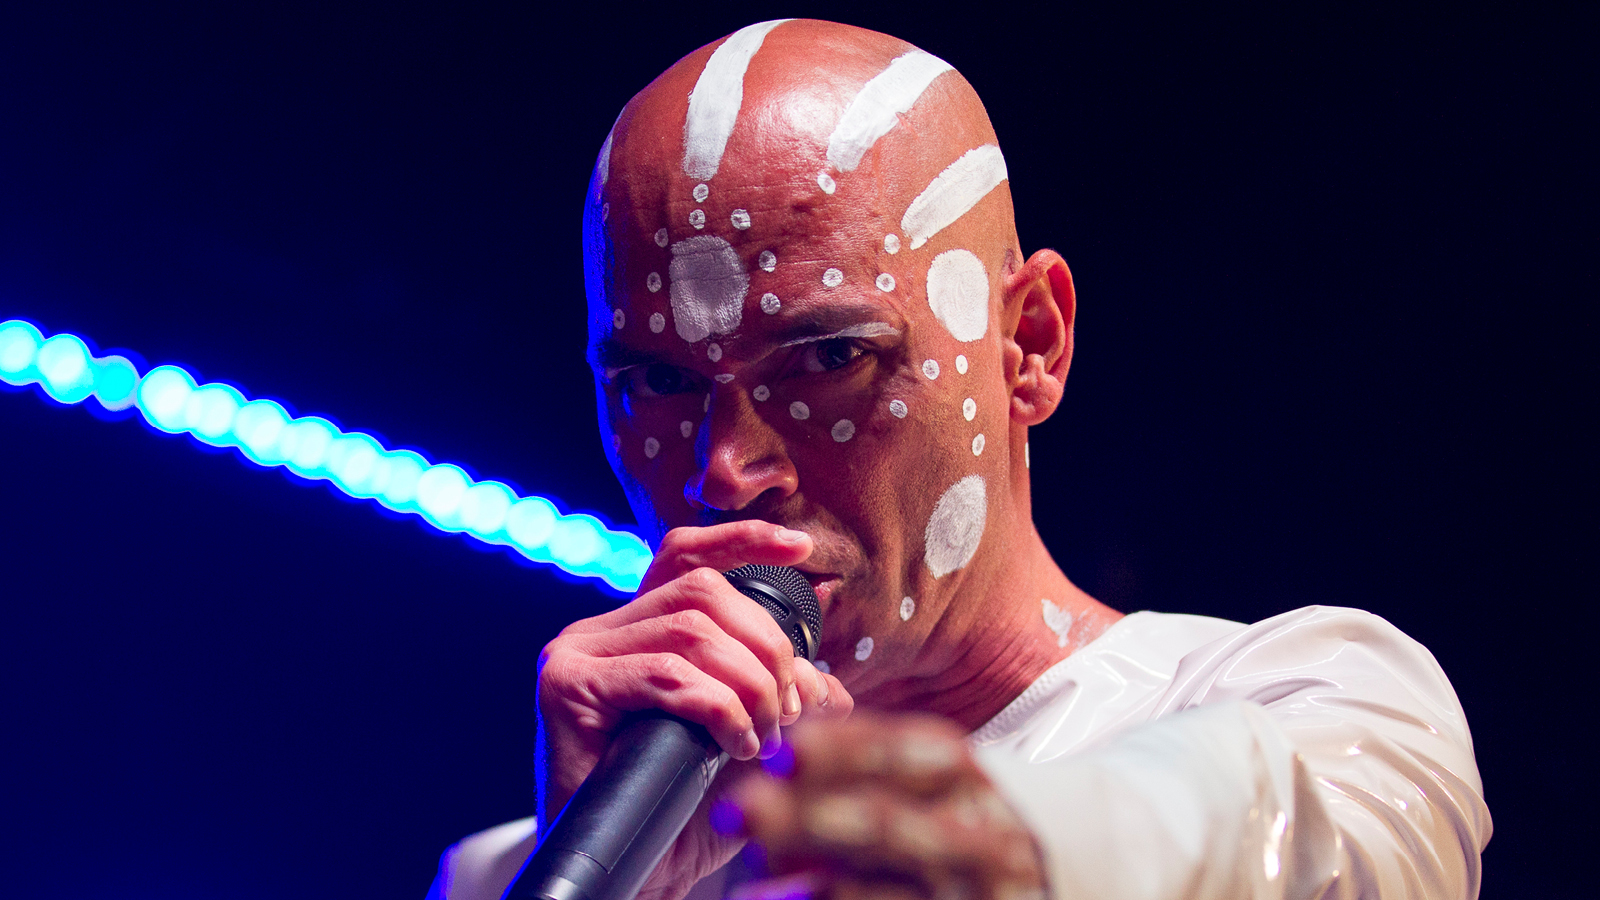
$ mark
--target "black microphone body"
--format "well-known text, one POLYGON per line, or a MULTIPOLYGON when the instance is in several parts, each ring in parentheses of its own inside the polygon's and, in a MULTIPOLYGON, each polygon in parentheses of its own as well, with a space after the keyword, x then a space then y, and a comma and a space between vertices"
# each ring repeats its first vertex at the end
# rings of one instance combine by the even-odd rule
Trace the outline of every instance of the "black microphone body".
MULTIPOLYGON (((693 814, 728 757, 705 728, 660 711, 649 711, 631 716, 610 742, 598 763, 554 822, 547 826, 534 853, 505 896, 505 900, 632 900, 693 814)), ((732 585, 773 614, 799 655, 814 661, 821 630, 820 609, 808 582, 794 569, 765 566, 745 566, 725 574, 732 585)))

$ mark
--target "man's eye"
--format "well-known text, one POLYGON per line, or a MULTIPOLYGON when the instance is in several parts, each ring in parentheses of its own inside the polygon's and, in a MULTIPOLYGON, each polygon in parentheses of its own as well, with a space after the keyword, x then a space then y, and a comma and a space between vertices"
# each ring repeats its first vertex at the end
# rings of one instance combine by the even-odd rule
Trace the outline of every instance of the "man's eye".
POLYGON ((836 370, 847 366, 862 354, 862 349, 850 340, 843 338, 834 338, 817 342, 812 345, 812 350, 806 357, 806 369, 811 372, 819 372, 836 370))
POLYGON ((685 392, 690 388, 689 380, 679 368, 665 364, 657 363, 646 366, 643 373, 644 382, 649 391, 657 395, 667 396, 685 392))

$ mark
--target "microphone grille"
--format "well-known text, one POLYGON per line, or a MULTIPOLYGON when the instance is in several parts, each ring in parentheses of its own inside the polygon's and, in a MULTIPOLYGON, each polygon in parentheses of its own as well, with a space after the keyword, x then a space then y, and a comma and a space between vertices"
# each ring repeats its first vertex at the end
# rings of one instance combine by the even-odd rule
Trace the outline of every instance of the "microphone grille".
POLYGON ((814 660, 821 633, 821 612, 814 590, 801 573, 794 568, 751 564, 731 570, 724 575, 735 588, 761 605, 776 619, 795 648, 796 654, 814 660))

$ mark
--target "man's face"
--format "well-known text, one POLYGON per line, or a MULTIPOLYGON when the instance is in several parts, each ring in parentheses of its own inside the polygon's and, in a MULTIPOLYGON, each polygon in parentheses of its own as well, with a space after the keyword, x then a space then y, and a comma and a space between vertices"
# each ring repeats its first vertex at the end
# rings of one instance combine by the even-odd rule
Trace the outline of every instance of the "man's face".
MULTIPOLYGON (((763 122, 762 140, 731 141, 714 178, 703 181, 683 172, 681 141, 661 140, 684 121, 675 108, 636 111, 630 131, 615 138, 610 165, 617 174, 590 211, 591 255, 605 256, 604 306, 593 303, 590 320, 602 425, 612 463, 642 523, 660 529, 755 518, 808 532, 817 550, 802 567, 817 588, 826 619, 822 657, 854 687, 886 680, 905 670, 946 609, 1007 492, 1013 452, 995 297, 1011 257, 1009 195, 995 190, 966 217, 917 248, 901 228, 906 208, 946 166, 983 140, 965 129, 934 147, 887 148, 854 170, 829 176, 823 147, 834 119, 797 106, 780 88, 752 91, 747 75, 745 116, 763 122), (754 115, 750 94, 774 98, 754 115)), ((684 97, 688 89, 664 84, 676 70, 652 85, 653 97, 684 97)), ((826 105, 826 91, 805 93, 805 106, 826 105)))

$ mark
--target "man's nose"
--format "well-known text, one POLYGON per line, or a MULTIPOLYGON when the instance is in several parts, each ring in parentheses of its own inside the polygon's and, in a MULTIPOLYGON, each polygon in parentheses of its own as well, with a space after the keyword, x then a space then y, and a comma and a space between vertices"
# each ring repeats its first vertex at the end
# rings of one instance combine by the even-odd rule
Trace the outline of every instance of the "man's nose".
POLYGON ((750 394, 742 388, 730 384, 714 388, 707 416, 700 424, 695 443, 697 470, 685 485, 685 497, 692 507, 703 510, 732 511, 747 509, 767 492, 774 492, 768 500, 775 503, 794 493, 798 487, 798 476, 787 452, 786 441, 757 412, 750 394))

